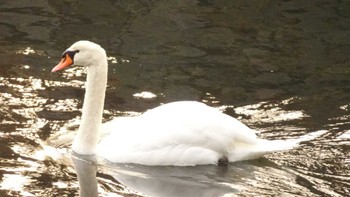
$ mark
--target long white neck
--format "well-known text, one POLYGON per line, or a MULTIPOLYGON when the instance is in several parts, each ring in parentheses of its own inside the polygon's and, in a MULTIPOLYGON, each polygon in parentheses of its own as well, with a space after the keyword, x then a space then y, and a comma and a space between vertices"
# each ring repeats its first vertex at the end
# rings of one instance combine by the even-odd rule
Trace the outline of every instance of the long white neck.
POLYGON ((85 97, 83 105, 81 125, 80 126, 77 135, 74 140, 72 147, 73 151, 79 154, 88 155, 95 154, 97 145, 100 137, 100 131, 99 131, 102 121, 102 117, 104 105, 106 87, 107 83, 108 65, 106 57, 100 59, 101 61, 92 62, 92 64, 100 64, 98 65, 88 66, 85 97))

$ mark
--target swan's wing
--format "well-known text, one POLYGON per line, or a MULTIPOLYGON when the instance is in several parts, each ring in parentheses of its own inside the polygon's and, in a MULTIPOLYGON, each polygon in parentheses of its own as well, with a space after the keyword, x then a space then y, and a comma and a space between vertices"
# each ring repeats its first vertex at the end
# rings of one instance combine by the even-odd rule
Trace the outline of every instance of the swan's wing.
POLYGON ((143 114, 137 117, 118 118, 105 124, 104 127, 109 130, 114 130, 99 143, 99 154, 111 161, 115 162, 132 163, 140 163, 152 165, 174 165, 174 162, 179 162, 175 165, 183 165, 216 163, 219 158, 234 149, 236 142, 254 144, 256 140, 256 134, 249 128, 235 119, 201 103, 195 102, 176 102, 158 107, 143 114))

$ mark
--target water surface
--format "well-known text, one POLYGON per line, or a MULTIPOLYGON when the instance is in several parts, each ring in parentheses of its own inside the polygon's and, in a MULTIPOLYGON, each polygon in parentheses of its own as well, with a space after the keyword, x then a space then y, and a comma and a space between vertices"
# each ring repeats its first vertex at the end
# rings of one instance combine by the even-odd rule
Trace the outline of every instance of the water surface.
POLYGON ((125 196, 144 195, 175 196, 181 192, 181 196, 259 196, 263 195, 290 196, 346 196, 350 189, 350 141, 350 101, 350 36, 350 2, 345 0, 335 1, 179 1, 164 2, 156 1, 78 1, 49 1, 39 0, 31 2, 21 0, 1 2, 0 9, 0 129, 0 196, 77 196, 79 191, 77 172, 67 151, 69 142, 56 148, 47 146, 49 139, 64 129, 71 134, 79 121, 84 91, 85 71, 78 67, 56 74, 50 74, 51 69, 59 60, 61 53, 75 41, 85 39, 100 43, 107 51, 109 58, 109 77, 104 120, 115 116, 134 115, 166 102, 181 100, 195 100, 204 102, 213 107, 219 107, 226 113, 239 119, 252 128, 259 130, 261 138, 274 139, 296 138, 306 133, 322 129, 329 130, 326 134, 291 151, 273 154, 257 160, 231 164, 226 168, 214 166, 180 167, 146 167, 142 166, 101 164, 96 168, 97 174, 98 191, 101 196, 121 195, 125 196), (142 92, 149 92, 157 97, 144 98, 142 92))

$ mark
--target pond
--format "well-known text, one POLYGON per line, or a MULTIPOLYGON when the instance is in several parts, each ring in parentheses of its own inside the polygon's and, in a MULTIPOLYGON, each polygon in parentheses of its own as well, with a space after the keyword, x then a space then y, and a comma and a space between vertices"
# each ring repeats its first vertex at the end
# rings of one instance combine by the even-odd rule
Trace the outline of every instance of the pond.
POLYGON ((101 196, 346 196, 350 191, 350 25, 350 2, 345 0, 333 1, 243 1, 209 1, 205 0, 191 1, 64 1, 42 0, 32 1, 5 1, 0 4, 0 185, 0 196, 78 196, 80 191, 101 196), (94 158, 83 160, 70 154, 70 139, 80 121, 86 73, 82 67, 75 67, 56 74, 51 74, 51 70, 58 62, 63 51, 78 40, 90 40, 99 44, 107 50, 109 69, 104 116, 104 122, 116 116, 133 116, 164 103, 182 100, 195 100, 220 109, 225 113, 238 119, 250 127, 259 131, 259 137, 266 139, 284 139, 295 138, 314 131, 327 130, 325 134, 313 140, 305 142, 293 150, 271 154, 256 160, 232 163, 227 166, 161 167, 103 163, 93 164, 94 158), (58 145, 51 145, 51 138, 61 135, 68 136, 66 141, 58 145))

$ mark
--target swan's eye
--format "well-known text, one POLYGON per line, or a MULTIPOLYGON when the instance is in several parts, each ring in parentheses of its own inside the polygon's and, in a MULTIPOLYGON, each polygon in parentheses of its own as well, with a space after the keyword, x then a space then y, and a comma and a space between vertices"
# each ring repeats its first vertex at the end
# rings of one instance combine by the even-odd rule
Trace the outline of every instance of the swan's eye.
POLYGON ((79 50, 72 51, 66 50, 68 51, 63 52, 62 56, 60 57, 65 58, 67 54, 72 60, 74 59, 74 55, 77 53, 79 53, 79 50))

